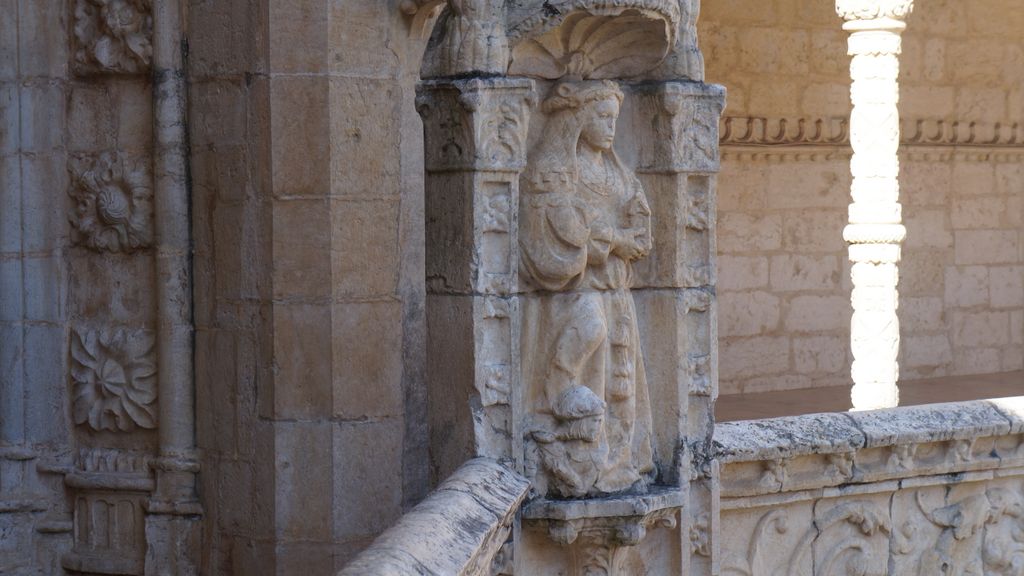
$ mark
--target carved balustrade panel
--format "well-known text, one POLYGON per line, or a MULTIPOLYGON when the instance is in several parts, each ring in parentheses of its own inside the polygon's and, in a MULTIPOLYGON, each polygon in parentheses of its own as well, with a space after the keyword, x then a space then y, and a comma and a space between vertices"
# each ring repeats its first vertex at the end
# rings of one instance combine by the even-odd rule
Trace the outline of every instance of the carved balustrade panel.
POLYGON ((799 574, 818 576, 972 574, 1019 574, 1024 565, 1024 424, 1021 398, 846 414, 830 414, 720 424, 715 440, 725 469, 722 502, 723 574, 749 576, 799 574))

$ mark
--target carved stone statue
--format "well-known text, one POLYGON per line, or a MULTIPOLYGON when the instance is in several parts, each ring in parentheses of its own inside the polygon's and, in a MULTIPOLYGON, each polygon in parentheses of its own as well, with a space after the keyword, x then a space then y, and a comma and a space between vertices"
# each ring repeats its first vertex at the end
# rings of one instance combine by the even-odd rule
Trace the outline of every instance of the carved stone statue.
POLYGON ((533 418, 527 429, 528 455, 538 491, 556 497, 580 497, 644 489, 654 474, 651 435, 651 414, 634 304, 630 290, 633 280, 633 262, 646 256, 651 248, 650 210, 639 180, 620 160, 612 147, 623 94, 613 81, 560 81, 541 107, 548 122, 522 176, 520 212, 521 279, 527 293, 522 302, 522 372, 526 404, 533 418))

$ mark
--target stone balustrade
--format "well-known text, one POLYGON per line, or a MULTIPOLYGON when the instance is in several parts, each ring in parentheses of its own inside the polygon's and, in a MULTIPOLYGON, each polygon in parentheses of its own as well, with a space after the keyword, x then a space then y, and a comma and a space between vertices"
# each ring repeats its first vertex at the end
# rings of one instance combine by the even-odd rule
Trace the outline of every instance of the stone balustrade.
POLYGON ((718 424, 714 442, 722 468, 722 574, 754 576, 774 574, 1018 574, 1024 563, 1024 547, 1019 536, 1024 525, 1024 397, 849 413, 836 413, 718 424))
POLYGON ((338 576, 460 575, 471 576, 492 574, 492 566, 503 563, 502 548, 511 530, 515 514, 526 496, 530 485, 526 479, 491 459, 477 458, 465 463, 422 502, 402 517, 397 524, 385 532, 369 547, 340 572, 338 576))

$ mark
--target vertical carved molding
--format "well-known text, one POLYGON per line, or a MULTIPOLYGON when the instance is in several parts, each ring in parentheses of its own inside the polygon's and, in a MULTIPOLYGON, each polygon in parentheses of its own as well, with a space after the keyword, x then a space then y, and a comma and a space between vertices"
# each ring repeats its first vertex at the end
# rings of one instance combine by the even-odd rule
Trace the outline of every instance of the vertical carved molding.
POLYGON ((636 126, 651 126, 650 133, 639 134, 639 174, 651 198, 652 212, 655 216, 653 248, 649 268, 641 273, 636 291, 649 292, 642 300, 669 298, 672 309, 668 317, 677 323, 672 329, 664 329, 663 333, 677 335, 674 344, 660 352, 675 358, 680 368, 677 389, 680 416, 675 436, 684 439, 684 450, 676 464, 676 473, 688 496, 688 509, 681 515, 685 574, 705 574, 718 569, 718 464, 710 458, 714 403, 717 393, 717 308, 715 298, 715 174, 719 171, 718 124, 726 100, 722 87, 698 83, 673 81, 643 85, 639 87, 636 126))
POLYGON ((195 424, 194 377, 190 202, 188 180, 186 118, 185 38, 183 23, 183 4, 178 0, 154 0, 153 13, 154 28, 153 47, 155 250, 157 278, 157 353, 159 388, 159 457, 151 465, 156 474, 154 491, 147 504, 145 574, 194 574, 198 572, 200 506, 196 489, 198 467, 195 424))
POLYGON ((428 332, 428 379, 431 398, 444 418, 444 437, 434 438, 435 449, 439 451, 443 476, 471 455, 510 461, 522 448, 513 429, 513 407, 517 401, 519 373, 519 343, 517 282, 519 175, 526 163, 526 138, 531 109, 536 102, 532 80, 494 78, 428 81, 421 84, 416 105, 424 121, 427 179, 426 183, 428 332))
POLYGON ((899 201, 899 163, 897 155, 900 137, 898 105, 899 92, 898 79, 902 32, 905 28, 904 20, 913 8, 913 0, 836 0, 836 11, 846 21, 843 28, 850 33, 852 115, 850 123, 850 139, 854 154, 851 162, 852 184, 848 226, 844 230, 852 266, 852 299, 851 346, 854 357, 852 368, 854 410, 864 410, 896 406, 899 402, 898 381, 899 322, 897 314, 898 263, 905 234, 899 201))

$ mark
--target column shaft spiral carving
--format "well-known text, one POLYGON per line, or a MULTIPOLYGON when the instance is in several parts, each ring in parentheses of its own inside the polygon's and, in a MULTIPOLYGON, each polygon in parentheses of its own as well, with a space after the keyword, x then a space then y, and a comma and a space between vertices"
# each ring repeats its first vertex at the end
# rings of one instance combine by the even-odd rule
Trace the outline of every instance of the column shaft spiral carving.
POLYGON ((849 246, 853 285, 852 300, 851 345, 854 357, 852 376, 854 383, 852 397, 854 410, 894 407, 898 402, 898 379, 899 323, 897 315, 898 292, 897 287, 901 244, 905 236, 899 201, 899 163, 897 155, 900 138, 898 105, 899 95, 898 77, 903 20, 912 9, 912 0, 867 1, 863 0, 836 0, 837 13, 845 19, 844 29, 850 32, 849 51, 851 57, 851 96, 853 107, 850 123, 850 140, 854 154, 851 160, 852 184, 848 224, 843 235, 849 246))

